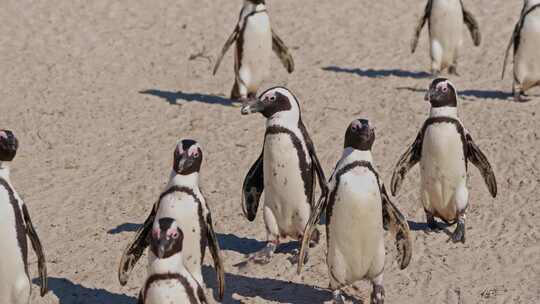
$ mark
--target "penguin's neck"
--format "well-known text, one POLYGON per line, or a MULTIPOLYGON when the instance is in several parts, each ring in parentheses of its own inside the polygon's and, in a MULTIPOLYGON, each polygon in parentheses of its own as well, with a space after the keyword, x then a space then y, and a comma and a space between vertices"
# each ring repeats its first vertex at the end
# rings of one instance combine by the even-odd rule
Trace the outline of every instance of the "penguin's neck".
POLYGON ((290 129, 293 128, 297 128, 300 118, 298 111, 290 110, 286 111, 277 112, 269 118, 267 120, 267 127, 274 126, 279 126, 286 127, 290 129))
POLYGON ((9 183, 10 179, 10 170, 9 163, 4 161, 0 161, 0 178, 2 178, 8 181, 9 183))
POLYGON ((182 175, 177 173, 173 170, 172 170, 169 182, 167 186, 167 188, 169 188, 173 186, 182 186, 194 189, 198 187, 199 181, 199 173, 197 172, 192 173, 188 175, 182 175))
POLYGON ((350 147, 348 147, 344 149, 341 160, 341 165, 345 165, 352 162, 357 161, 365 161, 371 163, 372 163, 373 160, 371 151, 367 150, 360 150, 354 149, 350 147))
POLYGON ((180 269, 184 268, 182 254, 183 253, 179 252, 167 258, 157 258, 150 264, 149 268, 149 272, 153 274, 159 274, 176 272, 180 269))
POLYGON ((458 118, 457 111, 457 107, 432 107, 430 111, 430 115, 428 115, 432 118, 435 117, 447 117, 458 118))

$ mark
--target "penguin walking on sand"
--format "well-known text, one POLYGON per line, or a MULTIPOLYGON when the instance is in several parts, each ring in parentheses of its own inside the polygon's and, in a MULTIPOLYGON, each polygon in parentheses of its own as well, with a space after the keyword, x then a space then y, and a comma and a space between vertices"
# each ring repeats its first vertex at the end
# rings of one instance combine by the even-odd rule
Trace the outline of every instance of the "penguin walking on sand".
POLYGON ((275 52, 288 72, 292 73, 294 69, 294 61, 288 49, 276 33, 271 27, 270 20, 266 8, 265 0, 244 0, 244 4, 240 13, 238 22, 233 32, 226 42, 216 62, 213 72, 214 76, 218 70, 224 56, 232 44, 236 41, 235 56, 235 82, 233 86, 230 99, 234 100, 238 100, 244 103, 249 99, 256 99, 258 89, 267 76, 270 71, 270 62, 272 50, 275 52))
POLYGON ((522 98, 526 91, 536 86, 540 86, 540 60, 538 60, 538 51, 540 48, 540 0, 525 0, 520 16, 519 20, 515 26, 513 33, 506 51, 503 65, 502 78, 503 80, 510 50, 513 45, 514 66, 513 75, 514 75, 513 92, 515 101, 524 101, 522 98))
POLYGON ((0 252, 0 302, 4 304, 26 304, 30 303, 31 283, 28 271, 28 251, 27 236, 37 256, 42 298, 47 292, 47 273, 45 257, 40 240, 33 226, 27 207, 13 187, 10 180, 10 163, 15 157, 18 147, 18 140, 10 130, 0 130, 0 238, 2 245, 0 252))
POLYGON ((184 267, 183 248, 184 234, 174 219, 165 217, 154 220, 150 241, 148 276, 139 294, 138 304, 199 304, 208 303, 202 287, 189 271, 184 267))
POLYGON ((465 7, 462 0, 428 0, 423 14, 419 20, 415 30, 411 45, 411 52, 414 53, 416 49, 421 31, 427 20, 428 23, 430 42, 431 66, 431 73, 436 76, 440 74, 443 70, 447 69, 450 74, 458 75, 457 69, 458 61, 458 53, 463 43, 463 25, 465 24, 470 32, 475 46, 479 46, 481 42, 481 35, 478 23, 475 18, 465 7))
MULTIPOLYGON (((242 205, 244 214, 250 222, 254 220, 258 209, 260 197, 265 193, 263 210, 268 242, 265 248, 251 256, 248 261, 265 264, 269 262, 282 238, 302 239, 304 228, 310 216, 314 202, 314 189, 317 176, 323 197, 327 191, 324 173, 316 154, 314 146, 301 118, 300 108, 298 100, 288 89, 281 87, 276 87, 265 91, 256 101, 251 101, 242 107, 241 111, 243 115, 254 113, 260 113, 267 119, 263 148, 261 153, 246 175, 243 185, 242 205)), ((318 231, 311 240, 314 246, 318 241, 318 231)))
POLYGON ((426 215, 428 227, 427 231, 438 230, 438 225, 434 218, 439 218, 448 224, 456 223, 457 226, 451 238, 455 242, 465 242, 465 215, 469 202, 467 183, 468 162, 472 163, 479 169, 492 196, 496 198, 497 186, 495 175, 487 158, 477 145, 458 117, 457 108, 457 91, 454 85, 448 80, 444 78, 436 78, 431 84, 424 98, 431 103, 430 117, 425 121, 414 142, 401 157, 394 170, 391 183, 392 194, 396 195, 399 190, 407 172, 416 164, 420 162, 421 176, 420 196, 426 215))
MULTIPOLYGON (((213 258, 219 289, 219 299, 223 299, 224 291, 224 270, 217 238, 213 228, 211 214, 204 197, 199 188, 199 173, 203 158, 203 153, 199 144, 195 140, 185 139, 177 142, 174 154, 173 168, 167 188, 160 196, 158 202, 154 204, 152 211, 136 235, 133 241, 129 244, 124 252, 120 263, 119 274, 119 280, 122 286, 126 284, 130 273, 146 248, 150 245, 149 241, 153 223, 158 219, 165 217, 173 218, 183 232, 183 260, 185 266, 201 286, 205 286, 202 275, 202 266, 207 245, 213 258)), ((151 261, 154 256, 150 255, 151 261)))
POLYGON ((383 284, 383 273, 385 261, 384 231, 383 226, 390 227, 395 234, 397 248, 399 253, 400 269, 408 267, 412 254, 412 243, 408 223, 402 214, 392 203, 381 180, 374 166, 371 149, 375 139, 375 133, 369 122, 364 119, 353 120, 347 129, 344 142, 344 150, 341 158, 337 164, 329 182, 329 194, 315 209, 305 229, 300 255, 300 261, 298 265, 298 274, 300 274, 309 238, 322 213, 326 208, 327 256, 327 262, 330 279, 330 287, 334 293, 334 303, 344 303, 342 288, 366 278, 371 281, 373 286, 371 297, 371 304, 384 304, 385 292, 383 284))

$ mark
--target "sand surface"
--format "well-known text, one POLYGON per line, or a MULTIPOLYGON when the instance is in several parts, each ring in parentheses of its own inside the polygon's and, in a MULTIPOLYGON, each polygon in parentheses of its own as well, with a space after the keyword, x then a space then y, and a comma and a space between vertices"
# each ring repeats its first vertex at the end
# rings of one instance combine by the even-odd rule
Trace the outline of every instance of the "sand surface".
MULTIPOLYGON (((233 266, 264 245, 265 234, 262 215, 252 224, 242 217, 240 205, 241 184, 245 173, 260 151, 265 124, 262 116, 241 117, 239 108, 233 107, 227 98, 233 82, 232 52, 226 57, 216 78, 211 76, 212 63, 236 23, 241 0, 128 1, 4 0, 0 6, 0 120, 0 127, 14 129, 22 144, 12 170, 12 181, 26 201, 45 248, 48 261, 50 293, 41 300, 36 284, 33 289, 32 303, 80 303, 133 304, 145 274, 145 259, 137 266, 126 288, 117 283, 116 271, 120 255, 167 181, 176 140, 185 136, 199 140, 205 151, 201 182, 213 213, 226 267, 226 303, 329 303, 330 299, 324 245, 315 248, 302 276, 295 275, 295 267, 288 260, 295 243, 286 244, 269 265, 241 270, 233 266), (210 58, 197 57, 198 52, 210 58)), ((447 234, 424 235, 425 221, 418 194, 419 169, 413 169, 395 202, 412 222, 415 252, 409 268, 400 272, 394 260, 395 252, 388 236, 385 280, 387 303, 538 303, 540 299, 540 153, 540 94, 532 90, 532 102, 518 104, 510 101, 511 75, 499 81, 504 50, 521 8, 521 0, 465 1, 480 21, 484 40, 481 48, 474 48, 467 33, 459 66, 460 76, 452 79, 460 91, 460 116, 493 165, 499 184, 499 196, 492 200, 477 169, 470 170, 470 203, 466 245, 449 243, 447 234)), ((377 128, 374 158, 384 181, 389 182, 393 166, 427 116, 429 105, 423 100, 424 90, 430 82, 426 33, 424 29, 417 53, 410 55, 409 44, 415 22, 423 10, 424 1, 269 0, 269 11, 274 27, 294 53, 297 70, 287 75, 276 56, 273 60, 272 75, 264 86, 285 85, 301 100, 304 120, 328 176, 339 157, 345 128, 352 119, 366 116, 377 128)), ((361 282, 350 294, 367 304, 371 287, 361 282)), ((205 276, 210 286, 215 285, 213 268, 205 267, 205 276)), ((36 257, 30 254, 30 269, 34 278, 37 272, 36 257)))

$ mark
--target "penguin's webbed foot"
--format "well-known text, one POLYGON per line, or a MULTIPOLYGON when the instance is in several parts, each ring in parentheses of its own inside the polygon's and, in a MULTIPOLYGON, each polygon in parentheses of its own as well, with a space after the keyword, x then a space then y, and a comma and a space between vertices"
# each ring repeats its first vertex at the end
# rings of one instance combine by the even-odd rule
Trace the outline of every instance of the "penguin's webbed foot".
POLYGON ((384 287, 381 285, 373 285, 373 290, 371 296, 371 304, 384 304, 385 292, 384 287))
POLYGON ((248 262, 256 264, 263 265, 267 264, 270 262, 277 247, 277 243, 275 242, 271 242, 271 241, 267 243, 267 245, 263 249, 249 256, 248 261, 248 262))
MULTIPOLYGON (((298 264, 300 259, 300 250, 298 249, 294 249, 291 254, 292 254, 288 259, 291 263, 292 264, 298 264)), ((307 250, 305 253, 304 260, 304 264, 307 264, 309 257, 307 250)))
POLYGON ((345 300, 341 290, 339 289, 333 291, 333 303, 336 304, 344 304, 345 302, 345 300))
POLYGON ((456 229, 455 230, 451 237, 451 240, 455 243, 456 243, 460 242, 465 243, 465 225, 464 221, 460 220, 458 220, 456 229))

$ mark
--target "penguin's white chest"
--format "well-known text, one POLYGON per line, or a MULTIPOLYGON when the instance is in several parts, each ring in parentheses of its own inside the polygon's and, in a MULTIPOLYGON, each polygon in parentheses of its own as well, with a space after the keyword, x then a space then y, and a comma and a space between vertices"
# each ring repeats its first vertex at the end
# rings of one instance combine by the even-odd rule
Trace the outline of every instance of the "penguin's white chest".
MULTIPOLYGON (((177 280, 160 280, 150 285, 147 291, 145 300, 145 304, 161 304, 165 303, 170 304, 180 304, 191 303, 188 293, 182 284, 177 280)), ((196 289, 193 290, 196 292, 196 289)))
MULTIPOLYGON (((300 162, 297 149, 305 151, 303 147, 295 147, 289 135, 280 132, 280 134, 266 135, 264 153, 264 172, 265 194, 265 207, 270 208, 277 222, 281 234, 285 235, 296 236, 302 233, 310 214, 310 206, 304 188, 304 184, 301 173, 300 162)), ((306 158, 305 164, 309 166, 311 165, 306 158)))
POLYGON ((238 75, 241 81, 251 90, 256 91, 267 76, 270 70, 270 62, 272 51, 272 35, 269 17, 265 12, 261 12, 247 18, 244 27, 240 41, 241 45, 238 46, 241 50, 238 66, 238 75))
MULTIPOLYGON (((156 215, 156 219, 167 217, 175 219, 179 227, 184 232, 183 251, 183 258, 184 264, 187 269, 202 286, 203 284, 201 269, 201 236, 202 238, 198 210, 198 205, 195 201, 192 196, 186 194, 181 192, 177 192, 170 195, 165 196, 162 200, 156 215)), ((150 265, 155 257, 150 253, 150 265)))
POLYGON ((444 64, 450 64, 459 47, 462 45, 464 24, 461 4, 459 0, 434 0, 429 23, 432 57, 438 58, 442 58, 444 64))
MULTIPOLYGON (((20 298, 28 297, 30 292, 30 286, 29 279, 25 271, 25 267, 23 257, 18 243, 15 218, 13 208, 9 200, 8 194, 4 188, 0 188, 0 239, 2 243, 0 254, 0 299, 6 303, 13 303, 20 298)), ((26 234, 24 236, 26 242, 26 234)))
POLYGON ((540 49, 540 9, 537 9, 526 16, 526 17, 521 30, 521 35, 519 47, 515 55, 515 62, 514 64, 515 74, 520 82, 524 87, 529 87, 540 84, 540 60, 538 56, 538 53, 540 49))
POLYGON ((455 201, 457 191, 466 186, 466 181, 467 175, 465 158, 462 140, 454 124, 448 123, 436 123, 426 129, 423 142, 422 151, 422 155, 420 163, 421 171, 422 194, 424 207, 428 210, 432 210, 441 217, 449 221, 454 220, 456 209, 455 201))
POLYGON ((341 176, 336 195, 328 228, 328 260, 329 272, 342 283, 350 283, 364 278, 376 276, 382 271, 384 264, 384 243, 382 223, 382 206, 378 183, 375 176, 366 168, 357 168, 341 176))

